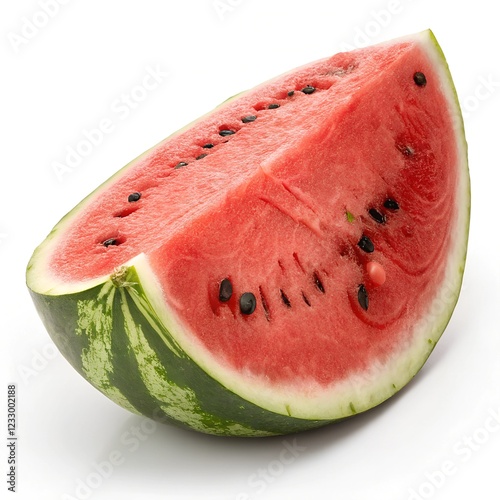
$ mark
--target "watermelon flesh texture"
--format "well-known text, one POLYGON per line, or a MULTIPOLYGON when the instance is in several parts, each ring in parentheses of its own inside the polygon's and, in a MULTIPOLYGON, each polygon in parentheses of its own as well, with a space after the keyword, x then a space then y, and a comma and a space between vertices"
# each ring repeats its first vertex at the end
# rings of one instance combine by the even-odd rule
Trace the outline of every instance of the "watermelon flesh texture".
POLYGON ((346 53, 304 66, 226 102, 221 107, 148 151, 104 184, 63 219, 34 255, 28 269, 28 284, 43 320, 64 354, 89 381, 122 406, 154 418, 164 417, 204 432, 247 435, 288 432, 313 427, 369 409, 394 394, 414 376, 438 341, 458 298, 466 254, 469 206, 469 189, 465 141, 453 85, 441 52, 430 31, 402 39, 346 53), (256 300, 249 315, 239 303, 244 293, 256 300), (369 273, 370 261, 386 274, 383 284, 369 273), (200 372, 193 380, 177 379, 179 371, 200 372), (162 350, 169 351, 186 363, 180 369, 162 350), (232 292, 221 301, 222 283, 231 283, 232 292), (211 405, 200 394, 213 393, 211 405))

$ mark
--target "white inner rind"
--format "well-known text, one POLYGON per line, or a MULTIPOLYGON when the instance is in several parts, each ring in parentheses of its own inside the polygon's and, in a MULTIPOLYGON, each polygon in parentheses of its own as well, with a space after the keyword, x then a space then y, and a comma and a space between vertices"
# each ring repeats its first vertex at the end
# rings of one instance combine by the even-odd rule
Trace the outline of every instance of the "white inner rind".
POLYGON ((27 266, 27 286, 34 292, 44 295, 58 296, 59 295, 67 295, 84 291, 105 283, 111 279, 109 275, 99 276, 91 280, 74 282, 62 281, 51 273, 49 262, 52 256, 57 250, 60 238, 64 237, 65 231, 73 222, 73 218, 79 213, 85 211, 86 207, 92 205, 101 192, 105 191, 119 179, 127 169, 127 168, 142 158, 146 157, 153 148, 151 148, 121 169, 91 193, 57 223, 43 242, 35 250, 27 266))

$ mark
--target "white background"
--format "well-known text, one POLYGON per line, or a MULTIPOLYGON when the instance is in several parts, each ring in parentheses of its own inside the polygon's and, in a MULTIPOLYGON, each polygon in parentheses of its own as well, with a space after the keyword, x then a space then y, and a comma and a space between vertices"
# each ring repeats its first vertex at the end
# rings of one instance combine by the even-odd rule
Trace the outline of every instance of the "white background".
POLYGON ((0 427, 1 494, 7 493, 6 384, 17 383, 18 400, 17 499, 198 499, 217 500, 271 499, 392 500, 499 498, 500 441, 499 228, 498 170, 499 166, 500 67, 497 15, 492 2, 438 2, 434 0, 320 1, 225 0, 167 1, 69 0, 52 8, 51 18, 40 14, 42 1, 2 2, 0 17, 1 180, 0 257, 2 261, 1 312, 2 417, 0 427), (230 96, 286 70, 352 46, 376 42, 432 27, 447 57, 466 116, 473 198, 469 253, 462 295, 449 327, 431 357, 416 379, 396 397, 370 412, 340 424, 293 436, 255 440, 215 438, 164 426, 153 427, 116 406, 89 385, 57 354, 33 307, 24 282, 25 267, 33 250, 61 217, 97 185, 138 154, 230 96), (53 163, 64 162, 68 147, 74 147, 105 118, 113 124, 102 140, 73 170, 56 176, 53 163), (164 73, 155 89, 148 90, 132 108, 119 102, 144 79, 149 67, 164 73), (113 471, 104 464, 114 458, 113 471), (295 446, 295 454, 283 451, 295 446))

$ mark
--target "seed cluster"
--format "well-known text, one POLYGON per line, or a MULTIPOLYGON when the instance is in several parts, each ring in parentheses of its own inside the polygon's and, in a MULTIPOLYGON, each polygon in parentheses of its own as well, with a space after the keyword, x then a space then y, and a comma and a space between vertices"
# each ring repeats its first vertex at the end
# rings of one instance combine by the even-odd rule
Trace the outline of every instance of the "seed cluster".
MULTIPOLYGON (((367 266, 368 273, 378 285, 382 284, 385 280, 385 272, 381 265, 375 262, 369 262, 367 266)), ((360 307, 366 311, 368 310, 369 302, 369 298, 368 293, 364 284, 360 284, 358 288, 358 292, 357 296, 360 307)), ((388 221, 386 215, 374 207, 368 208, 368 213, 373 220, 379 224, 384 224, 388 221)), ((373 243, 366 235, 362 235, 357 245, 366 253, 371 253, 376 249, 373 243)), ((413 74, 413 82, 419 87, 426 87, 427 81, 424 73, 418 71, 413 74)), ((412 157, 415 153, 414 149, 409 144, 396 144, 396 146, 403 155, 407 157, 412 157)), ((399 203, 392 198, 388 198, 383 202, 383 207, 392 212, 394 212, 400 209, 399 203)))
MULTIPOLYGON (((227 139, 222 142, 227 142, 229 138, 237 133, 238 129, 226 125, 219 127, 218 134, 221 138, 227 139)), ((207 142, 201 146, 202 150, 194 158, 195 161, 199 161, 208 156, 208 151, 213 149, 217 145, 213 142, 207 142)), ((118 245, 123 241, 115 237, 101 241, 102 246, 106 248, 118 245)), ((246 124, 251 123, 257 120, 257 114, 251 114, 241 118, 241 123, 246 124)), ((133 203, 138 202, 141 198, 141 192, 134 192, 128 195, 128 202, 133 203)), ((302 92, 307 95, 311 94, 317 90, 313 85, 307 85, 302 88, 302 92)), ((172 168, 176 170, 180 169, 189 165, 189 161, 181 160, 176 163, 172 168)), ((138 208, 126 209, 115 215, 115 217, 124 217, 129 215, 138 208)), ((274 110, 282 106, 276 102, 272 102, 267 105, 267 109, 274 110)), ((292 97, 296 91, 291 90, 286 93, 287 97, 292 97)), ((250 314, 254 311, 252 310, 250 314)))
MULTIPOLYGON (((250 315, 256 310, 257 304, 256 296, 251 292, 245 292, 240 295, 238 301, 240 312, 244 315, 250 315)), ((221 303, 226 303, 230 301, 233 296, 233 285, 229 278, 224 278, 219 282, 218 298, 221 303)), ((259 295, 263 310, 267 321, 270 321, 270 311, 268 303, 261 286, 259 286, 259 295)), ((312 273, 312 280, 314 285, 321 293, 325 294, 325 288, 317 272, 312 273)), ((283 304, 288 308, 292 308, 292 302, 284 290, 280 288, 279 291, 279 296, 283 304)), ((303 300, 307 306, 311 307, 311 303, 303 290, 301 294, 303 300)))
MULTIPOLYGON (((245 292, 240 295, 238 302, 241 315, 251 315, 256 311, 257 301, 255 294, 251 292, 245 292)), ((233 284, 227 276, 219 282, 218 300, 222 303, 228 303, 233 296, 233 284)), ((372 261, 367 266, 370 276, 374 277, 376 284, 381 285, 385 280, 385 272, 381 265, 372 261)), ((367 312, 369 305, 369 296, 365 284, 358 284, 357 299, 360 307, 367 312)), ((366 235, 362 234, 356 246, 369 255, 375 251, 375 246, 372 240, 366 235)), ((378 224, 387 224, 387 214, 375 207, 371 207, 367 210, 370 217, 378 224)), ((388 196, 383 203, 384 208, 392 213, 400 209, 399 202, 388 196)), ((260 286, 259 289, 259 296, 266 319, 270 320, 270 312, 268 303, 260 286)), ((416 71, 413 76, 414 83, 420 87, 425 87, 427 81, 424 73, 416 71)), ((219 137, 226 138, 232 136, 238 132, 234 128, 221 127, 218 132, 219 137)), ((316 271, 312 275, 312 280, 317 290, 322 293, 326 293, 325 288, 316 271)), ((117 237, 104 239, 101 243, 104 247, 117 246, 124 240, 117 237)), ((413 156, 414 151, 411 146, 404 144, 397 144, 398 149, 406 156, 413 156)), ((282 302, 288 308, 292 308, 292 303, 285 291, 280 288, 279 293, 282 302)), ((140 192, 133 192, 128 195, 128 202, 132 204, 138 202, 142 196, 140 192)), ((240 118, 243 125, 257 121, 258 115, 252 114, 240 118)), ((305 95, 313 94, 317 89, 311 85, 307 85, 300 90, 305 95)), ((207 142, 201 146, 205 151, 210 150, 217 145, 212 142, 207 142)), ((281 105, 275 101, 267 105, 268 110, 278 109, 281 105)), ((179 169, 188 165, 188 161, 180 161, 172 168, 179 169)), ((311 302, 302 290, 302 298, 307 306, 311 307, 311 302)), ((194 160, 201 160, 207 156, 209 152, 201 152, 194 160)), ((115 216, 122 217, 131 213, 136 209, 129 209, 115 216)), ((295 94, 295 90, 288 90, 286 96, 292 98, 295 94)), ((346 212, 348 220, 352 222, 349 217, 350 213, 346 212)), ((293 255, 298 263, 296 254, 293 255)))
MULTIPOLYGON (((385 272, 381 265, 372 261, 368 263, 367 268, 368 273, 376 285, 379 286, 385 282, 385 272)), ((364 284, 360 284, 358 287, 357 299, 360 307, 367 312, 369 304, 369 299, 368 292, 364 284)), ((375 246, 372 240, 367 235, 363 234, 357 244, 360 249, 366 253, 373 253, 375 250, 375 246)), ((387 220, 387 216, 378 209, 374 207, 368 209, 369 216, 378 224, 386 224, 387 220)), ((383 203, 383 207, 390 211, 394 212, 400 209, 399 203, 392 198, 388 197, 383 203)))
MULTIPOLYGON (((257 302, 255 295, 251 292, 244 292, 239 299, 239 304, 240 312, 244 315, 250 315, 256 310, 257 302)), ((372 282, 377 286, 382 285, 385 281, 385 272, 382 266, 376 262, 370 261, 367 266, 368 275, 372 278, 372 282)), ((229 278, 224 278, 219 285, 219 302, 224 303, 229 301, 233 294, 233 286, 229 278)), ((365 283, 358 284, 357 299, 360 306, 366 312, 369 306, 369 296, 365 283)), ((373 242, 366 234, 362 234, 357 245, 363 252, 370 254, 375 251, 375 246, 373 242)), ((385 224, 387 221, 387 215, 377 208, 373 207, 368 209, 368 213, 373 220, 379 224, 385 224)), ((389 211, 394 212, 400 209, 399 203, 392 198, 388 197, 383 203, 383 207, 389 211)), ((312 280, 317 290, 324 294, 326 293, 325 288, 316 270, 312 275, 312 280)), ((263 294, 261 286, 259 289, 259 293, 265 316, 269 322, 270 314, 268 303, 263 294)), ((284 290, 280 288, 279 293, 280 299, 287 308, 292 308, 292 302, 284 290)), ((311 307, 310 300, 302 290, 302 298, 306 305, 311 307)), ((302 266, 298 260, 298 256, 294 253, 294 258, 302 269, 302 266)), ((281 262, 279 262, 280 266, 283 269, 281 262)))
MULTIPOLYGON (((222 128, 218 131, 218 135, 223 138, 227 138, 237 133, 238 130, 231 128, 222 128)), ((246 124, 251 123, 257 120, 258 117, 255 113, 251 115, 248 115, 241 118, 241 123, 246 124)), ((314 93, 317 89, 311 85, 307 85, 300 91, 307 95, 314 93)), ((280 108, 281 104, 275 102, 271 102, 263 109, 274 110, 280 108)), ((179 169, 188 165, 188 161, 183 160, 177 163, 173 168, 175 169, 179 169)), ((201 146, 204 149, 213 149, 216 145, 212 141, 201 146)), ((200 160, 206 157, 208 153, 205 152, 195 156, 195 160, 200 160)), ((290 90, 285 94, 289 97, 294 96, 296 90, 290 90)), ((255 107, 257 111, 263 108, 255 107)))

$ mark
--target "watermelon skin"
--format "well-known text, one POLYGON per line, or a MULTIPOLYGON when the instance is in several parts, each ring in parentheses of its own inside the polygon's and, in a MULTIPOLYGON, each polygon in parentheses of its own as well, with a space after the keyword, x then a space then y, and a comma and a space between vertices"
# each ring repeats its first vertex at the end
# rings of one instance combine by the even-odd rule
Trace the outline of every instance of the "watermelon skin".
POLYGON ((180 347, 154 311, 142 286, 135 267, 131 266, 119 271, 107 282, 80 293, 57 296, 46 295, 30 292, 40 317, 62 354, 81 375, 106 396, 127 410, 163 422, 215 435, 242 436, 269 436, 300 431, 325 425, 325 420, 304 420, 267 411, 231 392, 200 368, 180 347))
MULTIPOLYGON (((61 221, 41 246, 36 250, 28 267, 27 280, 33 300, 47 330, 62 353, 79 373, 105 395, 129 411, 161 421, 216 435, 261 436, 290 433, 317 427, 368 410, 389 398, 413 378, 433 350, 448 322, 458 299, 466 257, 470 200, 468 174, 462 171, 462 190, 459 194, 462 206, 459 224, 459 240, 448 268, 447 282, 436 297, 420 328, 424 333, 401 354, 400 358, 382 367, 376 383, 364 384, 363 377, 353 380, 329 401, 303 400, 295 406, 293 395, 289 398, 292 404, 286 404, 286 395, 259 394, 261 388, 232 379, 231 373, 214 365, 213 360, 197 357, 197 350, 188 342, 174 310, 162 302, 162 288, 147 257, 142 253, 115 269, 112 274, 87 281, 79 286, 72 284, 52 287, 40 284, 40 269, 45 261, 48 244, 63 233, 74 217, 94 199, 93 193, 61 221)), ((441 62, 447 81, 448 90, 455 91, 444 58, 432 34, 427 33, 427 41, 441 62)), ((458 102, 455 95, 454 122, 457 136, 462 143, 466 169, 466 148, 458 102)), ((119 172, 95 192, 103 190, 121 176, 119 172)))

